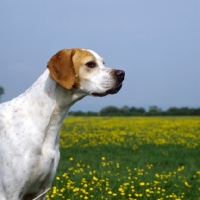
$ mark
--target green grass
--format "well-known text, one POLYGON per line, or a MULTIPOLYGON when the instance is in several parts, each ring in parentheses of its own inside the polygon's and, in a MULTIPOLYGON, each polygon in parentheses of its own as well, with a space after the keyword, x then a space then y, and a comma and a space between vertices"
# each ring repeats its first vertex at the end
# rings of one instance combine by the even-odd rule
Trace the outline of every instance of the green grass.
MULTIPOLYGON (((47 200, 53 199, 57 200, 66 199, 71 200, 88 199, 123 200, 127 199, 132 200, 163 200, 167 199, 180 200, 196 200, 200 199, 200 148, 199 141, 195 142, 191 138, 200 131, 198 127, 189 125, 185 129, 183 125, 175 120, 176 126, 175 132, 169 137, 178 139, 175 133, 182 129, 182 137, 190 136, 188 141, 193 141, 196 147, 190 148, 185 143, 176 144, 172 141, 167 144, 141 143, 141 139, 133 133, 120 135, 119 139, 123 137, 123 141, 119 144, 115 141, 116 145, 111 142, 104 144, 85 145, 86 141, 89 143, 94 144, 94 140, 91 140, 90 128, 85 128, 76 135, 77 138, 80 134, 79 142, 67 148, 61 148, 61 159, 58 168, 57 175, 53 183, 51 191, 47 194, 47 200), (88 132, 88 138, 81 135, 82 131, 88 132), (196 131, 193 135, 190 130, 196 131)), ((142 125, 139 129, 147 132, 148 142, 152 131, 148 132, 142 125)), ((72 131, 75 122, 68 126, 69 130, 65 128, 64 132, 72 131)), ((86 117, 82 126, 85 127, 89 121, 86 117)), ((106 126, 97 128, 95 135, 99 128, 105 132, 106 126)), ((108 132, 104 137, 110 137, 108 132)), ((157 124, 160 128, 161 123, 157 124)), ((161 135, 156 136, 161 138, 161 135)))
MULTIPOLYGON (((136 150, 126 147, 122 147, 112 145, 108 146, 102 146, 86 148, 72 147, 68 149, 61 149, 61 160, 59 164, 57 176, 62 177, 62 174, 67 172, 70 180, 75 182, 76 187, 82 188, 82 178, 86 178, 88 187, 92 187, 91 178, 93 175, 99 179, 105 180, 109 178, 109 185, 116 194, 119 194, 118 188, 124 183, 133 181, 132 185, 134 185, 135 194, 143 194, 142 197, 137 197, 131 190, 131 185, 126 191, 126 196, 120 195, 116 196, 109 195, 106 190, 106 185, 101 185, 103 191, 99 191, 97 187, 91 194, 95 194, 93 199, 101 199, 103 195, 107 199, 129 199, 128 194, 132 194, 132 198, 141 199, 157 199, 161 198, 165 199, 171 195, 171 199, 189 199, 194 200, 200 198, 200 174, 196 174, 200 169, 200 161, 199 157, 200 153, 200 147, 193 149, 186 149, 182 146, 168 145, 161 146, 145 145, 136 150), (148 197, 147 198, 145 190, 150 188, 155 192, 148 197), (105 157, 106 166, 102 167, 102 157, 105 157), (83 168, 83 173, 74 173, 74 171, 79 169, 83 168), (157 175, 166 175, 166 178, 160 179, 157 175), (141 181, 145 183, 145 186, 140 186, 141 181), (158 193, 160 187, 161 192, 163 188, 165 192, 158 193), (115 167, 118 162, 120 164, 119 168, 115 167), (183 170, 179 171, 177 170, 184 166, 183 170), (95 173, 91 175, 91 171, 95 171, 95 173), (160 182, 155 185, 154 181, 160 182), (78 168, 77 163, 81 163, 78 168), (131 173, 127 170, 127 169, 131 169, 131 173), (141 170, 142 174, 137 173, 141 170), (70 158, 74 158, 71 162, 70 158), (184 183, 188 182, 188 186, 184 183), (129 181, 128 177, 132 178, 129 181)), ((80 196, 75 196, 71 190, 65 190, 65 197, 71 199, 80 199, 80 196)), ((59 188, 63 188, 63 183, 57 180, 53 183, 59 188)))

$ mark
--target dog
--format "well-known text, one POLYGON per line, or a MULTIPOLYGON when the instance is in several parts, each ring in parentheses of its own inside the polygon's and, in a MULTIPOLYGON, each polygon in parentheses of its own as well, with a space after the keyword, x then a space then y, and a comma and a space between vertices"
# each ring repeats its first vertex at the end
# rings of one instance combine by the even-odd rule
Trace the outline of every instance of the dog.
POLYGON ((103 59, 96 52, 86 49, 75 48, 71 49, 63 49, 53 55, 47 64, 47 68, 34 84, 22 94, 10 101, 0 104, 0 200, 31 200, 36 199, 45 200, 45 194, 50 187, 55 176, 60 156, 59 147, 59 130, 63 121, 67 114, 70 107, 79 100, 88 95, 100 97, 117 93, 121 88, 125 75, 125 71, 105 67, 103 59))

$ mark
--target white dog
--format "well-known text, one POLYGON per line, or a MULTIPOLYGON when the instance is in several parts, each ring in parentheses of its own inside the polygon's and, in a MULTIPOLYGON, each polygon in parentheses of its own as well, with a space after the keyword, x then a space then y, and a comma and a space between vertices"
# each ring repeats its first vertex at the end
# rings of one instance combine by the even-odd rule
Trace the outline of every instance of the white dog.
POLYGON ((60 156, 59 149, 59 130, 63 121, 66 116, 69 109, 75 102, 88 95, 97 96, 104 96, 108 94, 114 94, 118 92, 122 86, 125 74, 123 70, 118 70, 105 67, 103 59, 96 53, 90 50, 74 48, 76 49, 65 49, 60 51, 53 56, 48 63, 45 71, 33 85, 21 95, 6 103, 0 104, 0 200, 22 200, 45 199, 45 194, 50 186, 55 175, 60 156))

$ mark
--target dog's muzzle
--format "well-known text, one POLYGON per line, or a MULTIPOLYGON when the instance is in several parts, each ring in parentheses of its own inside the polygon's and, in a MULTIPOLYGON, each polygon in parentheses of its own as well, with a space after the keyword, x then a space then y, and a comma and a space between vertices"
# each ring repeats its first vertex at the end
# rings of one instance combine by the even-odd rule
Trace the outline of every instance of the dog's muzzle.
POLYGON ((125 72, 122 70, 117 70, 114 72, 116 79, 116 83, 115 87, 112 87, 114 88, 108 90, 104 93, 92 93, 92 96, 97 96, 101 97, 105 96, 109 94, 115 94, 121 89, 123 80, 124 80, 125 76, 125 72))

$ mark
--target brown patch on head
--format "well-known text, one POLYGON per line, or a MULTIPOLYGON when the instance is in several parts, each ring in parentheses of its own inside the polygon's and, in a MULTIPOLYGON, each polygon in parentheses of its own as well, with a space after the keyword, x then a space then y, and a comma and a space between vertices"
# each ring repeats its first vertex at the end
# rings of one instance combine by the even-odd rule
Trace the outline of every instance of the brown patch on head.
POLYGON ((93 54, 86 50, 77 48, 73 50, 77 51, 76 52, 74 56, 73 55, 73 60, 75 71, 78 72, 80 67, 82 66, 88 61, 94 60, 95 62, 95 58, 93 54))
POLYGON ((79 71, 80 71, 80 67, 84 65, 88 62, 93 60, 95 63, 95 58, 93 54, 86 50, 78 48, 75 48, 71 49, 65 49, 58 52, 53 56, 52 57, 48 63, 47 66, 50 71, 50 73, 54 80, 60 84, 62 86, 67 89, 78 88, 80 87, 80 81, 81 79, 79 71))
POLYGON ((73 63, 72 58, 74 56, 75 52, 75 50, 71 49, 67 50, 65 49, 58 52, 53 56, 51 58, 47 65, 47 66, 50 71, 50 73, 54 80, 62 86, 67 89, 71 89, 73 86, 75 82, 75 72, 73 63))
POLYGON ((79 73, 80 69, 80 67, 86 64, 87 62, 92 60, 95 61, 95 58, 93 54, 86 50, 78 48, 75 48, 75 53, 72 60, 73 60, 74 67, 75 73, 75 83, 74 87, 79 88, 80 86, 80 80, 81 78, 79 73))

